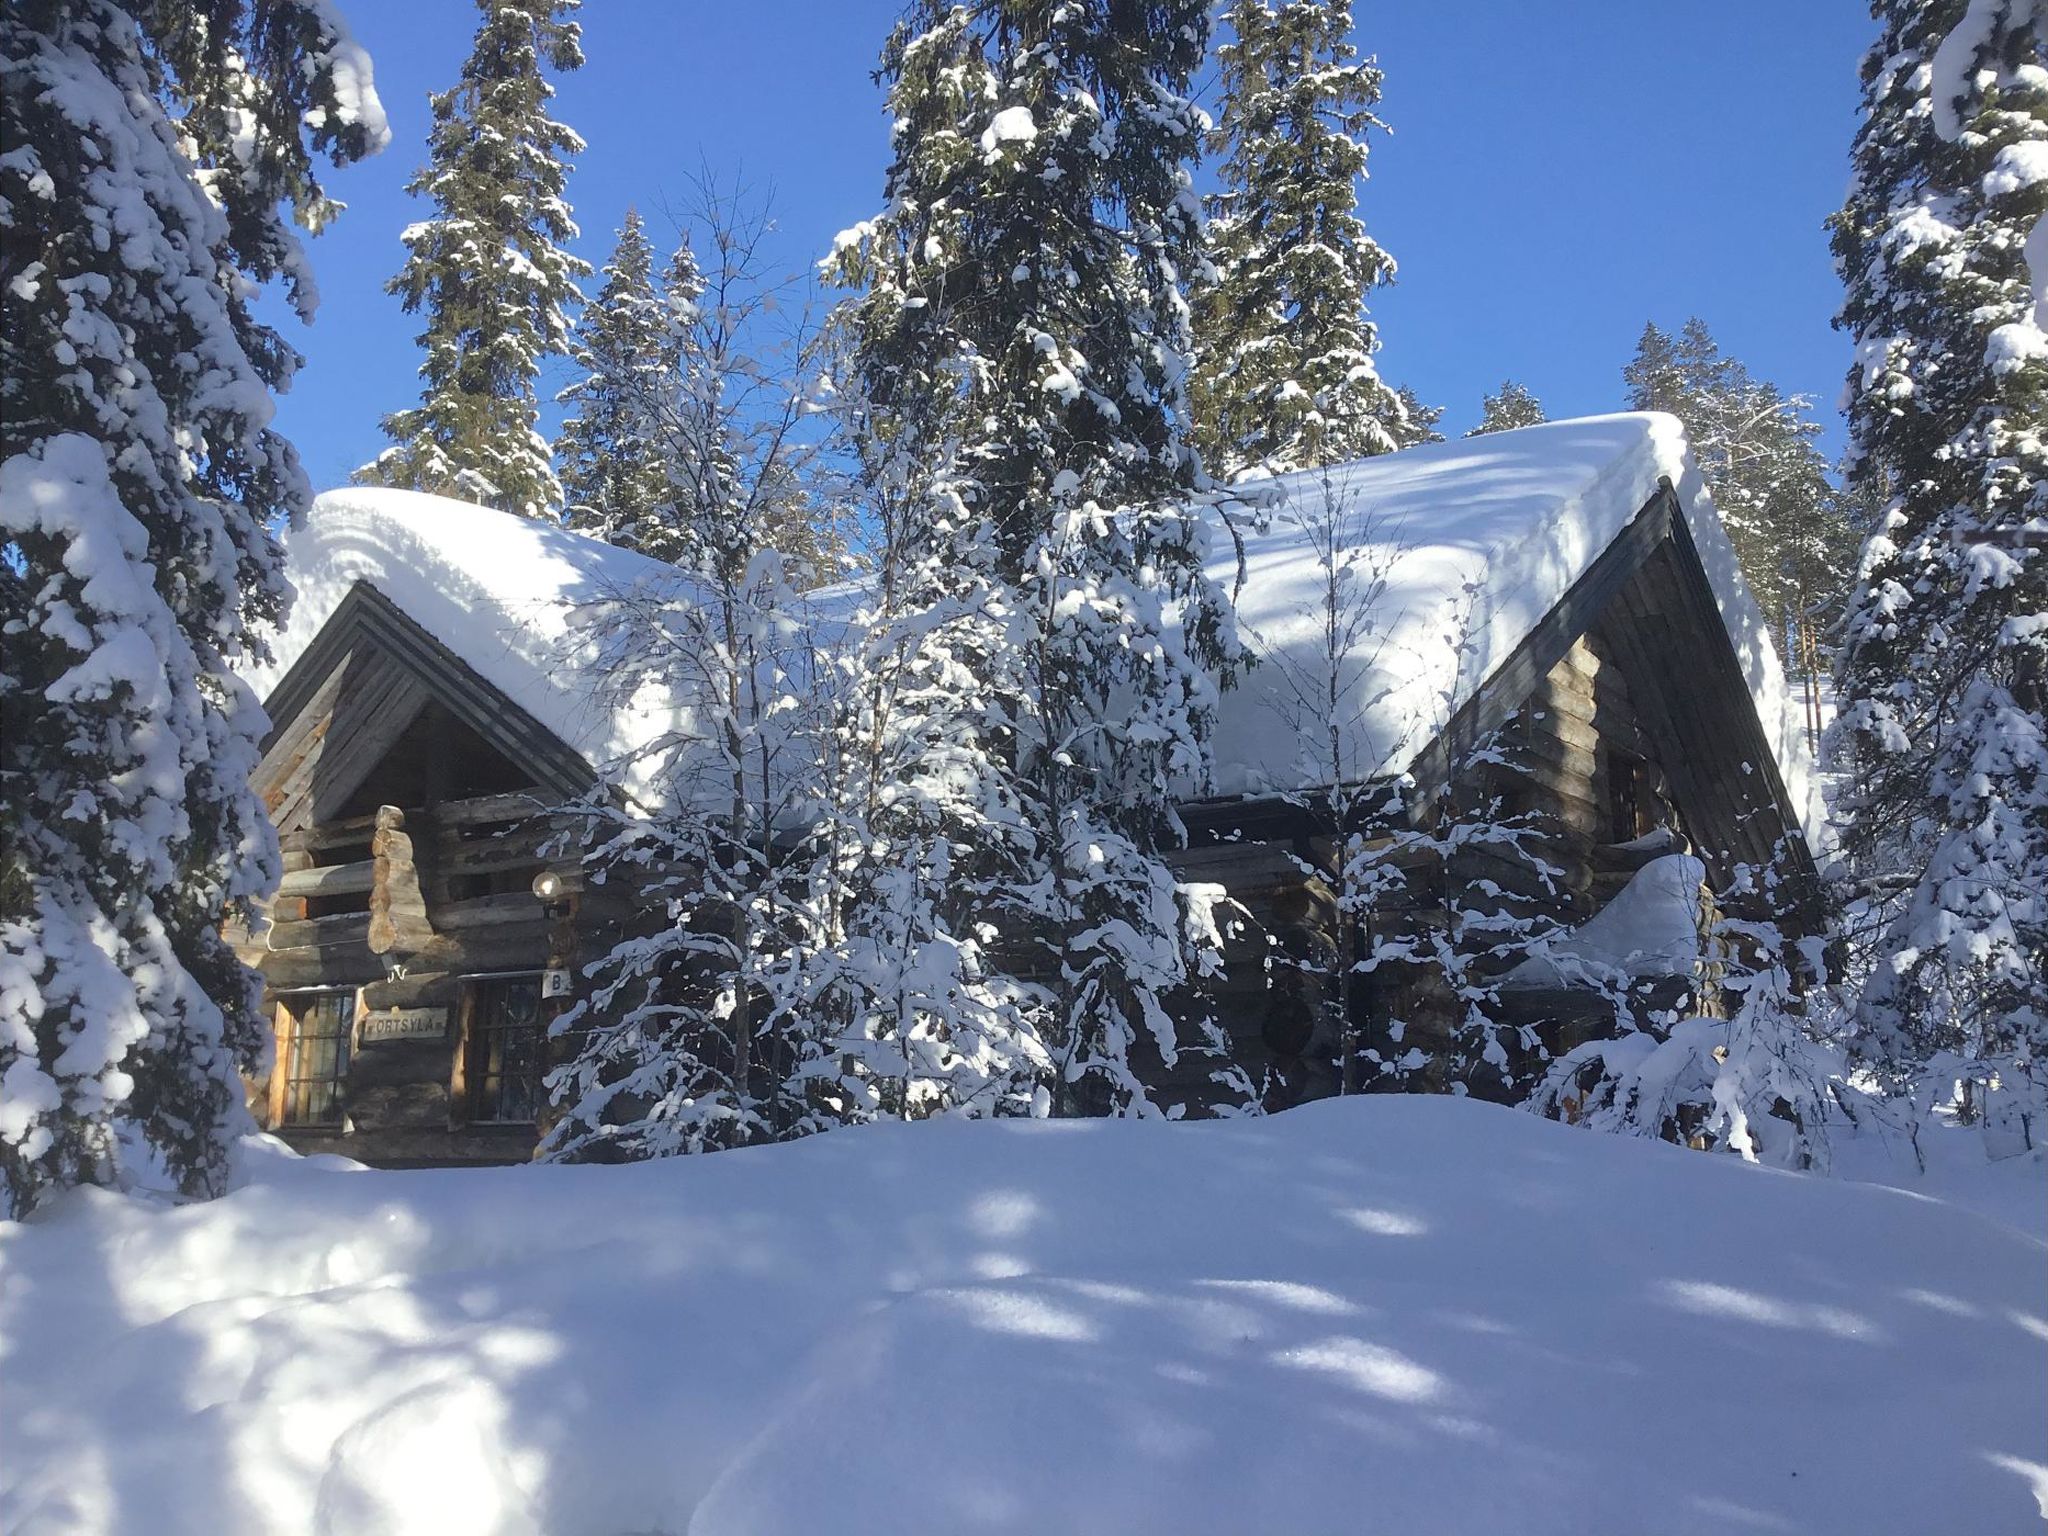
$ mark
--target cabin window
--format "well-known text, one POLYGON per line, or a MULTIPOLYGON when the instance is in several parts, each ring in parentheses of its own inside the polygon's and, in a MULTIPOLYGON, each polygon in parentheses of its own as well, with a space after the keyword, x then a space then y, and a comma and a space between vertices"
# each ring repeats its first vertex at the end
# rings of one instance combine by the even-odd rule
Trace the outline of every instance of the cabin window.
POLYGON ((1641 813, 1644 766, 1640 759, 1619 752, 1610 754, 1607 765, 1609 841, 1619 843, 1632 841, 1644 832, 1641 813))
POLYGON ((278 1117, 286 1126, 340 1125, 344 1114, 344 1090, 350 1061, 355 997, 352 989, 284 995, 280 1000, 288 1021, 284 1055, 284 1086, 278 1117))
POLYGON ((466 1076, 471 1121, 485 1123, 532 1124, 543 1101, 542 1078, 545 1066, 545 1029, 538 973, 515 976, 483 978, 471 982, 468 1015, 466 1076))

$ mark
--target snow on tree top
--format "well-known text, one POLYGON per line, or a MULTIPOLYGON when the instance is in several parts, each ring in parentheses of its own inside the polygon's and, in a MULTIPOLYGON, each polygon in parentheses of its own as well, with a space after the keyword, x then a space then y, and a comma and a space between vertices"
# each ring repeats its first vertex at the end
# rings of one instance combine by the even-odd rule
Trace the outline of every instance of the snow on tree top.
MULTIPOLYGON (((1400 774, 1633 520, 1666 478, 1672 483, 1792 801, 1813 828, 1811 763, 1781 666, 1675 418, 1642 412, 1558 422, 1438 444, 1238 488, 1270 512, 1269 527, 1246 534, 1238 616, 1262 662, 1222 699, 1209 793, 1275 794, 1328 779, 1327 712, 1304 708, 1290 682, 1322 664, 1321 563, 1306 529, 1331 499, 1344 514, 1357 579, 1374 585, 1369 634, 1336 668, 1350 711, 1339 723, 1346 778, 1400 774)), ((622 697, 611 674, 617 629, 605 615, 692 595, 690 580, 670 566, 573 531, 434 496, 388 489, 352 488, 325 493, 287 541, 288 570, 299 598, 274 647, 277 660, 248 679, 265 695, 311 642, 353 583, 367 581, 600 771, 630 763, 648 747, 688 732, 691 703, 684 691, 640 682, 622 697)), ((1237 555, 1218 518, 1208 573, 1227 588, 1237 583, 1237 555)), ((842 621, 860 598, 857 588, 813 595, 821 628, 842 621)), ((641 799, 651 789, 626 770, 627 789, 641 799)))

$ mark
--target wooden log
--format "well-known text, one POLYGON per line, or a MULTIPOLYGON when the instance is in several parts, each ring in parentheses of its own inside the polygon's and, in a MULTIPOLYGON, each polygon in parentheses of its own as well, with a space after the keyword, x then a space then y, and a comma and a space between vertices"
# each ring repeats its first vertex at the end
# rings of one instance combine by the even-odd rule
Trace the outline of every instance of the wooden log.
POLYGON ((287 851, 315 853, 332 848, 360 844, 367 848, 375 830, 376 816, 372 814, 341 819, 289 830, 281 834, 280 842, 287 851))
POLYGON ((1574 895, 1588 888, 1591 880, 1572 868, 1563 868, 1546 878, 1543 872, 1511 855, 1476 849, 1462 851, 1452 862, 1446 877, 1453 888, 1461 890, 1481 881, 1489 881, 1505 892, 1537 904, 1569 909, 1574 906, 1574 895))
POLYGON ((1514 770, 1529 771, 1541 765, 1549 782, 1581 785, 1580 793, 1589 795, 1600 768, 1596 737, 1592 743, 1581 745, 1546 732, 1537 731, 1512 747, 1505 754, 1514 770))
POLYGON ((386 806, 378 809, 372 845, 374 876, 370 896, 368 943, 371 950, 380 955, 417 951, 433 940, 434 928, 429 918, 416 864, 412 837, 404 831, 405 815, 398 807, 386 806))
POLYGON ((437 861, 436 872, 449 882, 465 878, 482 877, 520 870, 536 872, 549 862, 534 849, 515 846, 500 848, 487 844, 469 844, 457 850, 450 850, 437 861))
POLYGON ((434 819, 438 828, 450 830, 501 822, 516 822, 548 817, 559 808, 559 803, 542 791, 534 790, 445 801, 434 807, 434 819))
POLYGON ((350 894, 372 891, 375 878, 374 859, 343 864, 305 867, 287 871, 280 884, 278 894, 281 899, 350 894))
POLYGON ((370 914, 357 912, 292 921, 273 922, 263 940, 265 947, 272 952, 314 947, 366 945, 370 926, 370 914))
POLYGON ((1604 808, 1595 801, 1570 791, 1536 784, 1529 793, 1529 809, 1534 813, 1553 819, 1573 832, 1587 838, 1605 835, 1607 828, 1604 808))
POLYGON ((1581 716, 1532 702, 1527 718, 1528 724, 1522 740, 1516 746, 1539 740, 1551 740, 1562 746, 1592 754, 1601 746, 1604 738, 1602 727, 1595 723, 1591 715, 1581 716))
POLYGON ((435 927, 445 933, 464 933, 479 929, 498 927, 524 926, 545 932, 546 920, 542 905, 528 890, 493 894, 444 903, 435 911, 435 927))
POLYGON ((1578 638, 1553 670, 1553 676, 1561 669, 1567 669, 1574 674, 1591 682, 1598 682, 1605 663, 1584 635, 1578 638))
POLYGON ((1249 889, 1298 883, 1304 875, 1285 845, 1249 841, 1240 843, 1211 845, 1172 851, 1167 856, 1168 865, 1184 878, 1220 882, 1237 895, 1249 889))

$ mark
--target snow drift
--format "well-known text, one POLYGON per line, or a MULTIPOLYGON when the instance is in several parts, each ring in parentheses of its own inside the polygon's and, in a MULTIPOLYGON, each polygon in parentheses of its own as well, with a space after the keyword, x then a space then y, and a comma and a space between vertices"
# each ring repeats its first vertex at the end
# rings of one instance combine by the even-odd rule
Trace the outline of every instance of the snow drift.
POLYGON ((225 1200, 173 1210, 81 1189, 29 1224, 0 1228, 0 1526, 17 1536, 61 1533, 588 1536, 805 1532, 1654 1533, 2037 1531, 2048 1245, 1944 1203, 1576 1131, 1504 1110, 1438 1098, 1329 1101, 1268 1120, 1202 1124, 938 1122, 850 1131, 787 1146, 630 1166, 373 1173, 252 1143, 248 1183, 225 1200))

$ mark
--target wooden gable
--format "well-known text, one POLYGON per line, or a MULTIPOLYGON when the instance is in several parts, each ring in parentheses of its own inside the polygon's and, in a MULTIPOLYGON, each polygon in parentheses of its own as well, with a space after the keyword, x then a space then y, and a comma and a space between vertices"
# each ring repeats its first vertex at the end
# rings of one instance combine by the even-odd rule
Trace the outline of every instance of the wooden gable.
POLYGON ((397 793, 391 785, 394 753, 424 773, 442 774, 463 792, 529 790, 550 801, 568 800, 591 788, 596 775, 578 754, 368 584, 357 583, 265 702, 273 721, 253 783, 281 833, 297 831, 345 818, 365 795, 380 802, 417 803, 439 795, 397 793))
MULTIPOLYGON (((1641 738, 1634 751, 1657 766, 1715 886, 1727 887, 1740 865, 1777 870, 1781 911, 1797 927, 1818 928, 1820 885, 1802 828, 1675 493, 1666 479, 1635 518, 1410 765, 1408 772, 1421 786, 1447 789, 1472 751, 1532 711, 1570 707, 1560 680, 1575 670, 1609 670, 1599 689, 1626 694, 1624 734, 1641 738)), ((1316 831, 1308 814, 1287 800, 1232 798, 1189 805, 1182 813, 1197 847, 1219 871, 1244 858, 1219 844, 1292 844, 1300 855, 1316 831)), ((1592 810, 1606 803, 1605 767, 1586 767, 1592 810)), ((1583 723, 1601 732, 1615 722, 1604 714, 1583 723)), ((1570 737, 1568 724, 1535 735, 1570 737)))
POLYGON ((1589 646, 1620 672, 1645 749, 1667 775, 1688 832, 1715 885, 1727 886, 1739 865, 1775 869, 1788 886, 1794 915, 1817 920, 1820 885, 1798 813, 1787 790, 1673 487, 1666 479, 1640 513, 1418 758, 1410 771, 1421 784, 1447 783, 1452 765, 1541 697, 1546 680, 1575 650, 1589 646))

